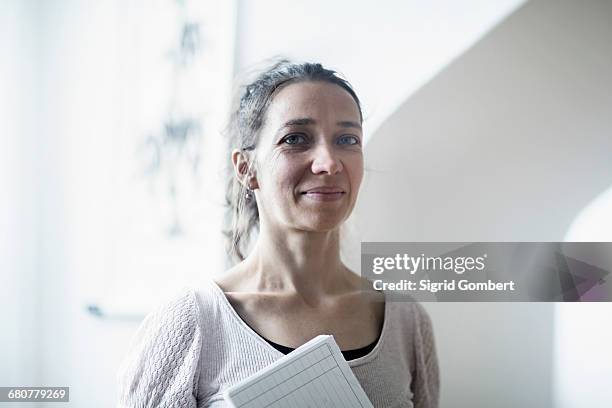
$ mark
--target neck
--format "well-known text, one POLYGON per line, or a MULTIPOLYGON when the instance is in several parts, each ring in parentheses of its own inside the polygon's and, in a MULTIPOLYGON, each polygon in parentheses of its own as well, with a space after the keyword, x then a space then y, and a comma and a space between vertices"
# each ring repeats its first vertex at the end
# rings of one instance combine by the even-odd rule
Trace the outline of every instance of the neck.
POLYGON ((351 272, 345 267, 340 258, 339 241, 339 229, 322 232, 315 232, 283 229, 276 231, 261 225, 260 233, 254 249, 245 261, 249 266, 251 282, 255 287, 257 291, 270 291, 292 293, 299 293, 306 297, 319 297, 323 295, 341 292, 351 286, 351 272))

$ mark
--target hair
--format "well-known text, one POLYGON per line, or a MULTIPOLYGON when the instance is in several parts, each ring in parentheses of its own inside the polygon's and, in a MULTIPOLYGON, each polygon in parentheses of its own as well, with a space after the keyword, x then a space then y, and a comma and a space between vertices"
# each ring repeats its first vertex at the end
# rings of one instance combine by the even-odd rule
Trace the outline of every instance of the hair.
MULTIPOLYGON (((264 123, 266 112, 276 93, 284 87, 292 83, 320 81, 337 85, 349 93, 357 105, 362 123, 363 116, 359 99, 349 82, 336 71, 325 68, 319 63, 294 63, 282 58, 257 75, 254 80, 246 85, 238 85, 234 99, 226 132, 229 144, 229 152, 237 148, 248 157, 247 179, 254 164, 254 156, 260 137, 260 131, 264 123)), ((226 221, 228 228, 224 231, 228 251, 234 260, 241 261, 245 258, 253 231, 259 231, 259 211, 254 195, 251 191, 249 200, 246 196, 248 189, 235 175, 231 164, 228 168, 228 182, 226 190, 226 204, 228 212, 226 221)))

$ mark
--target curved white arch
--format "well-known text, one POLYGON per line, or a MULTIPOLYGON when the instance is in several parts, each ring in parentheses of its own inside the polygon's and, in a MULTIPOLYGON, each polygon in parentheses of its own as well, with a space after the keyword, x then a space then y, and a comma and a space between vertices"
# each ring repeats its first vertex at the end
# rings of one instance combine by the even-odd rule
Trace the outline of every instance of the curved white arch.
MULTIPOLYGON (((555 365, 555 383, 557 403, 560 408, 581 406, 602 407, 612 405, 612 397, 607 390, 612 379, 612 366, 606 362, 612 361, 612 351, 609 346, 612 341, 612 327, 602 322, 608 321, 612 310, 612 303, 560 303, 556 305, 555 322, 555 365)), ((576 242, 605 242, 612 241, 612 186, 596 198, 579 213, 572 223, 563 241, 576 242)))
POLYGON ((565 236, 564 241, 573 242, 587 241, 588 242, 607 242, 612 241, 612 185, 608 189, 601 194, 581 211, 571 224, 565 236))

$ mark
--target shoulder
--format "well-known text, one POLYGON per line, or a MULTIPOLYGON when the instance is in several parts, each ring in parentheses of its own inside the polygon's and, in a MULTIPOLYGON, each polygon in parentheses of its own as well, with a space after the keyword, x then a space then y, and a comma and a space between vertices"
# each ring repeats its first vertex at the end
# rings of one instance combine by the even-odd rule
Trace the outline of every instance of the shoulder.
POLYGON ((146 345, 155 346, 155 348, 171 348, 180 347, 183 342, 193 340, 199 333, 200 328, 199 307, 194 290, 184 290, 161 303, 145 317, 137 331, 133 341, 142 345, 146 345))
POLYGON ((420 302, 413 301, 415 302, 410 302, 412 306, 412 311, 415 329, 415 343, 417 348, 421 348, 424 353, 430 353, 435 348, 433 326, 431 318, 429 314, 420 302))
POLYGON ((194 290, 186 290, 161 304, 146 316, 134 335, 128 352, 121 366, 118 374, 120 401, 120 406, 157 406, 164 400, 183 406, 190 407, 195 397, 202 337, 199 319, 197 302, 194 290))
POLYGON ((390 302, 390 309, 393 316, 393 320, 397 323, 398 329, 405 334, 412 334, 418 343, 422 343, 424 339, 431 339, 433 342, 433 327, 431 317, 423 305, 412 297, 408 295, 397 296, 397 293, 387 297, 387 302, 390 302))
POLYGON ((197 328, 199 324, 198 314, 199 308, 195 290, 191 289, 186 289, 160 304, 145 318, 144 323, 149 327, 180 334, 191 331, 197 328))
POLYGON ((432 324, 431 318, 429 314, 423 305, 419 302, 415 300, 412 300, 403 302, 407 304, 411 311, 412 316, 416 325, 422 329, 426 328, 430 328, 432 324))

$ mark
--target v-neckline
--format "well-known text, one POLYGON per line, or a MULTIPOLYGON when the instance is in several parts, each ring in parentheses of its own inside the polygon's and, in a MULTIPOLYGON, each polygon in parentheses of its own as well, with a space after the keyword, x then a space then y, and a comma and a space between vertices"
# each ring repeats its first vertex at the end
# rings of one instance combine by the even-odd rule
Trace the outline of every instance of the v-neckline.
MULTIPOLYGON (((260 342, 264 348, 280 358, 286 355, 275 348, 263 337, 247 324, 234 308, 223 290, 214 280, 210 279, 210 283, 214 290, 220 298, 222 304, 226 307, 236 323, 245 331, 260 342)), ((364 364, 375 358, 378 354, 384 343, 389 324, 390 314, 390 305, 385 292, 383 291, 385 297, 385 301, 383 321, 383 325, 375 347, 367 354, 356 359, 348 360, 347 363, 352 367, 364 364)))

